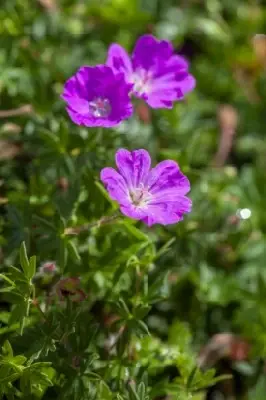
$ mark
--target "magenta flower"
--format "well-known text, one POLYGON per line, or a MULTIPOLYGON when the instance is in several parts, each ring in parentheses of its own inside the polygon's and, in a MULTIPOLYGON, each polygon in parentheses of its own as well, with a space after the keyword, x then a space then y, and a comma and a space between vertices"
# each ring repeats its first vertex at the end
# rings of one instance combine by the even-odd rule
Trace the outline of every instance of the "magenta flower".
POLYGON ((133 84, 133 92, 135 96, 142 98, 153 108, 172 108, 174 100, 175 101, 184 99, 185 94, 193 90, 195 86, 195 79, 188 71, 188 64, 184 58, 174 53, 174 50, 170 42, 164 40, 160 41, 155 38, 151 35, 145 35, 140 37, 136 44, 131 59, 121 45, 115 44, 111 45, 108 52, 107 63, 116 73, 123 73, 127 82, 133 84))
POLYGON ((131 152, 124 149, 119 149, 116 154, 116 163, 118 171, 112 168, 104 168, 101 172, 101 179, 108 191, 111 198, 117 201, 120 205, 121 212, 125 215, 134 219, 141 220, 149 226, 157 223, 164 225, 176 223, 183 219, 183 214, 191 211, 192 202, 189 198, 185 196, 190 190, 190 184, 188 179, 181 172, 177 163, 170 160, 161 161, 155 168, 150 169, 151 164, 151 160, 148 152, 144 149, 136 150, 131 152))
POLYGON ((123 74, 115 74, 110 67, 103 65, 99 65, 95 67, 84 66, 80 68, 75 75, 70 78, 65 84, 63 93, 61 97, 67 102, 67 111, 73 122, 79 125, 84 125, 90 127, 111 127, 116 125, 125 119, 131 116, 133 109, 129 95, 132 85, 125 82, 123 74))

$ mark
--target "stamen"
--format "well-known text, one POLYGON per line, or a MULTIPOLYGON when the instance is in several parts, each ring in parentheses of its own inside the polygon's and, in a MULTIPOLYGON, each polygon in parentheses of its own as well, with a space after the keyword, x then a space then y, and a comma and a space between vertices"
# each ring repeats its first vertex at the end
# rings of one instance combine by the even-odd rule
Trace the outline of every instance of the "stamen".
POLYGON ((130 192, 130 197, 132 201, 132 203, 136 206, 142 207, 147 205, 150 199, 151 199, 151 195, 146 188, 142 187, 138 188, 137 188, 130 192))
POLYGON ((141 95, 146 93, 150 91, 152 84, 152 73, 151 71, 147 71, 141 68, 138 68, 132 75, 131 79, 134 84, 133 91, 136 92, 141 95))
POLYGON ((111 111, 111 106, 109 100, 105 98, 98 97, 89 102, 89 112, 95 117, 99 118, 104 118, 108 117, 111 111))

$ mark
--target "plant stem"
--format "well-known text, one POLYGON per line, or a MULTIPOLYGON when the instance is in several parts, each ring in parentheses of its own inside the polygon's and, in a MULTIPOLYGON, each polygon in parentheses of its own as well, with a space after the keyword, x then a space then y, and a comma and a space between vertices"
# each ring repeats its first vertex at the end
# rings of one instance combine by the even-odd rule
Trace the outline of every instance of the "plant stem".
POLYGON ((47 318, 45 314, 41 308, 40 306, 37 298, 34 298, 33 303, 33 304, 37 309, 42 316, 45 322, 48 323, 48 322, 47 318))
POLYGON ((121 213, 117 213, 111 216, 105 216, 100 219, 100 220, 90 223, 75 227, 70 227, 65 229, 64 234, 67 235, 77 235, 85 231, 89 230, 94 227, 98 226, 99 227, 106 224, 110 223, 119 218, 120 214, 121 213))
POLYGON ((97 130, 96 137, 95 139, 96 145, 101 143, 102 138, 103 134, 103 128, 101 127, 100 126, 97 130))

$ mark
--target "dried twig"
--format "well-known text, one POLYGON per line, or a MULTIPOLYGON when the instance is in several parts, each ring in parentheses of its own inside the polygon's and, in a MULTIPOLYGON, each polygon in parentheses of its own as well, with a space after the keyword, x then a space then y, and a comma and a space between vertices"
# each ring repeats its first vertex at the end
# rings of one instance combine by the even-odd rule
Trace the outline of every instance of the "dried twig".
POLYGON ((238 116, 237 112, 233 106, 227 105, 223 105, 219 107, 218 113, 218 117, 220 128, 220 139, 217 152, 215 156, 213 162, 213 166, 220 167, 224 165, 233 145, 233 139, 235 135, 238 123, 238 116))
POLYGON ((32 105, 28 104, 15 109, 5 110, 0 110, 0 118, 6 118, 11 117, 18 116, 26 114, 30 114, 33 112, 33 108, 32 105))
POLYGON ((112 216, 107 216, 103 217, 99 220, 91 223, 85 224, 81 226, 75 227, 70 227, 65 229, 64 234, 67 235, 77 235, 85 231, 87 231, 94 227, 99 227, 102 225, 104 225, 110 223, 119 217, 120 214, 117 213, 112 216))

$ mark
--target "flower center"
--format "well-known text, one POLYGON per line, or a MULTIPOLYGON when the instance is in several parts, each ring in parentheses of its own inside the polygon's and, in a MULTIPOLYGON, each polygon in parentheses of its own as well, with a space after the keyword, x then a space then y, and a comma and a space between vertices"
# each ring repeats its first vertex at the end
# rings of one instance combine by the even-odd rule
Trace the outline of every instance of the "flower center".
POLYGON ((134 83, 133 91, 136 92, 141 95, 149 92, 152 86, 152 72, 139 68, 132 74, 131 79, 132 83, 134 83))
POLYGON ((98 117, 104 118, 108 117, 111 111, 111 106, 109 100, 105 98, 99 97, 95 98, 89 102, 89 111, 94 117, 98 117))
POLYGON ((136 206, 141 207, 146 206, 151 198, 151 195, 146 188, 142 187, 138 188, 136 188, 129 193, 133 204, 136 206))

